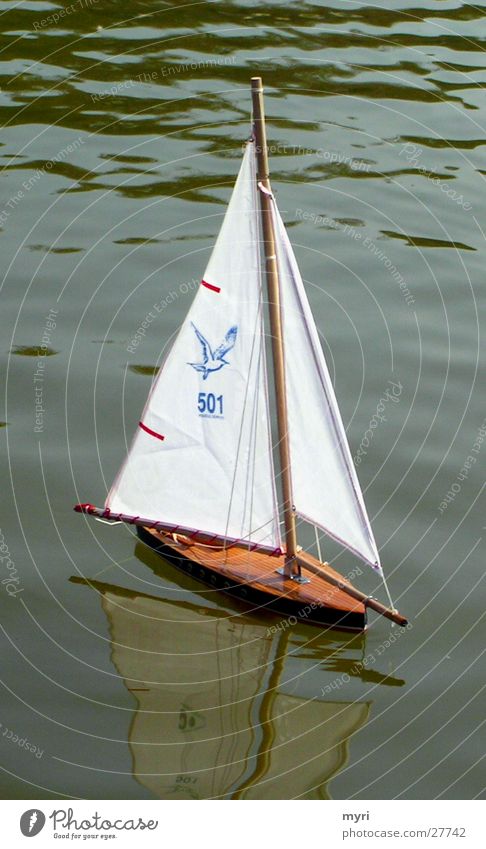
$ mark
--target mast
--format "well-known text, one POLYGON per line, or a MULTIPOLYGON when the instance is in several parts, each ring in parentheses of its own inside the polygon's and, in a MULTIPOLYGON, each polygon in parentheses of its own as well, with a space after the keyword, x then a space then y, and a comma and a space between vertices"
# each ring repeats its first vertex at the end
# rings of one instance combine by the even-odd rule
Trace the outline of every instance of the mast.
POLYGON ((263 96, 262 77, 252 77, 251 82, 254 128, 257 164, 257 179, 269 193, 259 190, 262 219, 265 264, 271 334, 279 443, 280 467, 282 481, 283 507, 285 527, 286 559, 283 574, 287 577, 299 577, 300 568, 296 561, 297 548, 296 522, 292 496, 286 391, 279 281, 273 222, 271 212, 271 201, 263 96))

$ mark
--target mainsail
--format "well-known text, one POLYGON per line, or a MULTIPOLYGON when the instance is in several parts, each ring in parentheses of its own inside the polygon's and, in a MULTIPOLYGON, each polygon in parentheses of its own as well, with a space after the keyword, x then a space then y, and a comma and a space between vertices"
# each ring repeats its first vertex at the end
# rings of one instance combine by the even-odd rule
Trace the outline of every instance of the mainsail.
POLYGON ((284 333, 288 424, 293 500, 296 511, 302 518, 318 526, 367 562, 381 574, 379 555, 370 525, 358 479, 354 467, 338 405, 304 286, 290 242, 275 202, 272 206, 279 273, 281 302, 284 333))
MULTIPOLYGON (((260 211, 258 202, 254 143, 249 142, 223 223, 197 295, 153 387, 128 456, 104 504, 114 513, 121 513, 276 549, 280 547, 278 512, 270 437, 271 430, 267 394, 260 257, 260 211)), ((271 202, 279 276, 284 339, 288 426, 293 503, 297 513, 329 534, 381 572, 379 557, 329 374, 299 269, 275 201, 271 202)))
POLYGON ((152 390, 127 458, 104 504, 113 512, 138 516, 232 539, 238 539, 273 549, 280 548, 279 524, 271 450, 264 344, 262 294, 259 246, 260 234, 260 216, 256 185, 254 143, 248 143, 234 190, 216 243, 200 287, 152 390))

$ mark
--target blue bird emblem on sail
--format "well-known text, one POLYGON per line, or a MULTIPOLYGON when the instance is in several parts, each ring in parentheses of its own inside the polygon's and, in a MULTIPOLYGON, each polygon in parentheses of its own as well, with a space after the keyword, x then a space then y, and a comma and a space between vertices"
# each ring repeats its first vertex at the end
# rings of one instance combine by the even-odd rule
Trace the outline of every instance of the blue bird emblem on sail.
POLYGON ((193 323, 191 322, 193 328, 202 348, 202 362, 198 363, 188 363, 197 371, 203 374, 203 379, 206 380, 210 373, 217 371, 230 363, 224 358, 234 346, 237 338, 238 327, 234 326, 229 329, 220 345, 213 351, 208 341, 193 323))

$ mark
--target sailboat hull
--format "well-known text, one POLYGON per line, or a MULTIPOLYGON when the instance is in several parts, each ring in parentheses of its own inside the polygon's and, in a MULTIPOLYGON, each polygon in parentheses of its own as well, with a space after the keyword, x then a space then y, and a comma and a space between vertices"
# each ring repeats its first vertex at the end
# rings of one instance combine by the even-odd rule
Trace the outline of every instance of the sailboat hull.
MULTIPOLYGON (((153 529, 138 526, 137 530, 139 537, 158 553, 178 568, 217 591, 222 591, 250 605, 260 613, 268 612, 286 617, 290 624, 298 621, 350 631, 363 631, 366 627, 366 610, 365 605, 313 574, 309 583, 302 584, 286 579, 276 572, 284 563, 283 557, 274 556, 261 551, 249 552, 245 549, 236 547, 224 549, 198 544, 185 544, 153 529)), ((325 566, 331 575, 346 584, 350 583, 335 571, 325 566)), ((316 559, 314 565, 324 567, 316 559)))

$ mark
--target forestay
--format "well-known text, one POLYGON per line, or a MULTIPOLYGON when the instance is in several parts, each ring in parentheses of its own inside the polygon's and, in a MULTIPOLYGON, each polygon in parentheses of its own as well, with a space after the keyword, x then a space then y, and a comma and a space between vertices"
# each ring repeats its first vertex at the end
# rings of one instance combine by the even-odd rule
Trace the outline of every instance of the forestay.
POLYGON ((264 344, 259 240, 260 217, 256 186, 254 144, 248 143, 234 190, 216 243, 200 287, 152 390, 128 456, 108 496, 105 506, 115 513, 126 513, 230 538, 242 539, 273 549, 281 546, 271 450, 264 344))
POLYGON ((275 202, 272 203, 283 318, 289 439, 293 498, 296 511, 303 518, 321 528, 367 562, 381 574, 379 556, 350 452, 341 416, 303 283, 291 245, 275 202))

